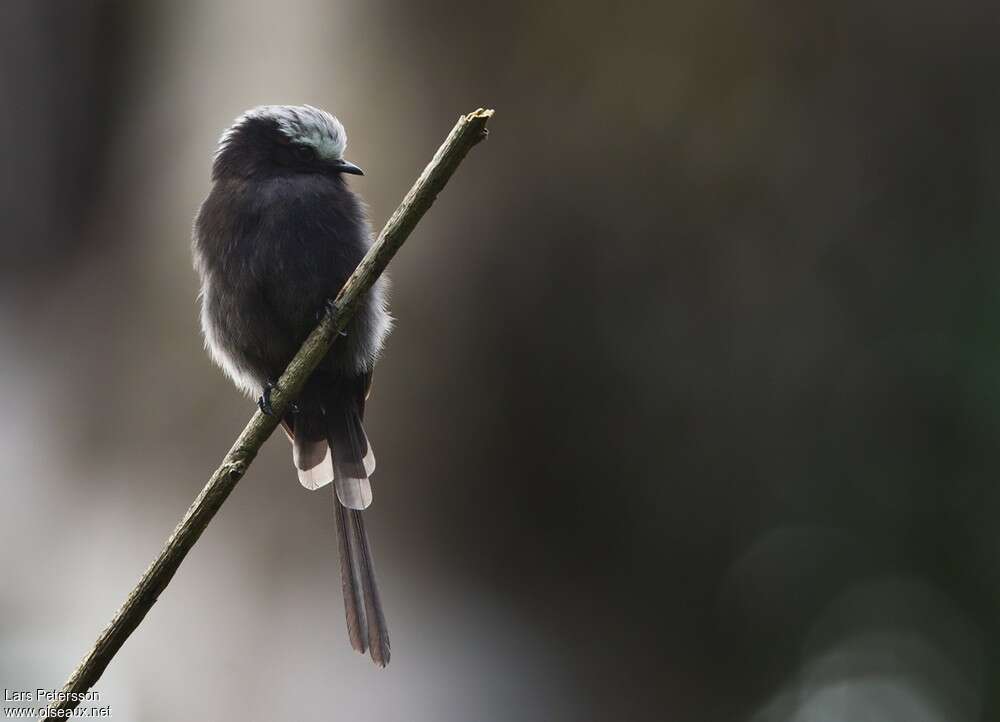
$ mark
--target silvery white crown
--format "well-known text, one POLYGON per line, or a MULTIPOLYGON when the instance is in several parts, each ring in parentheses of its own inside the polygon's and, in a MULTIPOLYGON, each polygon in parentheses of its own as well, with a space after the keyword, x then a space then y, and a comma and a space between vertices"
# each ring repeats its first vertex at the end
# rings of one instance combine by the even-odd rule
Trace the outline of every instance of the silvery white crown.
POLYGON ((302 106, 280 105, 262 105, 249 110, 239 116, 220 138, 216 156, 224 152, 234 137, 251 121, 265 119, 273 120, 290 142, 307 145, 313 148, 319 158, 326 160, 341 160, 347 145, 347 136, 344 127, 336 117, 326 111, 307 105, 302 106))

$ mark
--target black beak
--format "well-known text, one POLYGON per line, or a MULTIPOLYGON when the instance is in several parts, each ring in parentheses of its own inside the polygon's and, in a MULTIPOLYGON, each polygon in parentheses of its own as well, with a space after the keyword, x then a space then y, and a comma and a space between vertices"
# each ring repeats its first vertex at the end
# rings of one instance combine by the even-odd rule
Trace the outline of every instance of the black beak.
POLYGON ((358 175, 364 175, 364 171, 358 166, 348 161, 340 159, 332 162, 328 164, 329 168, 332 172, 343 173, 358 175))

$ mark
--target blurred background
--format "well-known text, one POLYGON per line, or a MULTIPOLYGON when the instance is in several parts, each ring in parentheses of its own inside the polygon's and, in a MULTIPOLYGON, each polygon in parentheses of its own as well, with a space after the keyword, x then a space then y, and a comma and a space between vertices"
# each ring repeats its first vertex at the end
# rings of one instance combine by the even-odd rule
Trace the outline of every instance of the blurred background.
POLYGON ((262 103, 312 103, 338 114, 350 133, 349 157, 368 171, 352 181, 380 228, 461 112, 496 107, 490 140, 474 151, 391 266, 397 327, 377 372, 367 428, 380 459, 370 523, 393 642, 393 664, 381 672, 346 643, 330 495, 298 487, 285 440, 276 434, 96 688, 116 719, 141 722, 193 719, 836 721, 938 722, 1000 719, 1000 452, 1000 121, 998 20, 994 2, 610 2, 412 3, 360 2, 40 2, 7 0, 0 5, 0 459, 0 686, 9 689, 59 688, 151 560, 253 410, 207 360, 200 338, 189 235, 219 133, 244 109, 262 103))

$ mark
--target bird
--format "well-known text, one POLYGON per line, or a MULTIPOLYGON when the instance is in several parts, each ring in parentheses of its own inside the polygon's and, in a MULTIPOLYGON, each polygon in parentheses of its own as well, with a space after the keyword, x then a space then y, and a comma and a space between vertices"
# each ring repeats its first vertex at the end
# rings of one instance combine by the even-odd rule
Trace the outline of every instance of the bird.
MULTIPOLYGON (((361 168, 343 158, 348 138, 341 122, 327 111, 307 105, 264 105, 245 111, 221 134, 211 168, 211 187, 195 218, 192 241, 194 266, 200 281, 200 322, 206 348, 211 358, 243 393, 257 401, 263 413, 273 414, 269 396, 282 372, 374 241, 364 202, 347 184, 345 175, 364 175, 361 168)), ((393 324, 388 309, 388 283, 383 275, 362 298, 353 316, 280 422, 291 442, 293 462, 301 485, 313 491, 332 483, 342 587, 349 640, 356 652, 369 653, 376 666, 385 667, 390 660, 390 642, 363 514, 373 501, 371 480, 376 461, 363 424, 373 370, 393 324)))

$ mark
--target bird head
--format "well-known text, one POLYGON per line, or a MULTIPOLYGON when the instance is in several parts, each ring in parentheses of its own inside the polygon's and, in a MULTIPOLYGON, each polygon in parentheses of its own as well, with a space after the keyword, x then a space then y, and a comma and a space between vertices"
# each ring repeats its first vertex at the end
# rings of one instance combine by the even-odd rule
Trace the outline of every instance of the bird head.
POLYGON ((344 173, 363 175, 362 169, 343 158, 347 140, 346 133, 340 121, 328 112, 309 106, 265 105, 244 112, 221 136, 213 165, 213 179, 233 176, 245 178, 260 175, 278 175, 302 173, 317 173, 339 175, 344 173))

